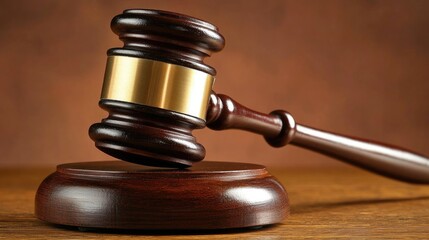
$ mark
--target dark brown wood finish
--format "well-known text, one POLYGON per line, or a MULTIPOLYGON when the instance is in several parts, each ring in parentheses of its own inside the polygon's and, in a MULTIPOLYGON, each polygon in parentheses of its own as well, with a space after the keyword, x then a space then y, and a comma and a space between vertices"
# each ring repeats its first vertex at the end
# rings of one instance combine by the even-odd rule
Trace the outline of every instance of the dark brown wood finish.
MULTIPOLYGON (((242 106, 227 96, 212 93, 206 121, 180 113, 131 103, 105 99, 98 104, 109 113, 108 117, 90 127, 89 134, 99 149, 124 161, 66 164, 58 166, 57 170, 43 181, 36 194, 35 213, 38 218, 51 223, 89 228, 174 230, 219 229, 252 227, 278 223, 286 217, 289 211, 288 196, 281 184, 260 165, 212 162, 195 163, 204 159, 205 149, 192 135, 193 130, 207 126, 218 130, 236 128, 263 135, 271 146, 280 147, 290 143, 301 146, 333 156, 384 175, 411 182, 429 183, 428 160, 421 156, 390 147, 335 135, 296 124, 292 116, 284 111, 275 111, 270 114, 263 114, 242 106), (131 163, 154 166, 180 168, 178 169, 154 168, 131 163)), ((112 20, 112 29, 124 43, 123 47, 108 50, 108 55, 119 55, 150 59, 181 65, 215 75, 215 69, 203 63, 203 58, 223 48, 224 40, 215 26, 200 20, 178 14, 153 10, 127 10, 112 20)))
MULTIPOLYGON (((263 135, 269 144, 275 147, 280 147, 289 143, 320 152, 383 175, 405 181, 419 183, 429 183, 429 161, 426 157, 395 147, 321 131, 297 124, 291 115, 284 111, 275 111, 270 114, 263 114, 242 106, 227 96, 212 93, 207 114, 207 127, 218 130, 234 128, 249 131, 263 135)), ((126 161, 155 166, 174 167, 188 167, 204 158, 205 151, 202 145, 197 143, 191 130, 204 127, 204 121, 182 114, 154 108, 110 100, 102 100, 99 105, 110 113, 102 122, 92 125, 89 132, 97 147, 108 154, 126 161)), ((123 47, 109 50, 108 55, 121 55, 153 59, 197 69, 215 75, 215 69, 203 63, 203 58, 223 48, 224 40, 215 26, 200 20, 174 13, 152 10, 128 10, 112 19, 112 29, 124 43, 123 47)))
POLYGON ((92 125, 89 130, 89 134, 98 149, 110 155, 125 161, 142 164, 150 166, 159 166, 177 168, 181 168, 190 166, 195 162, 201 161, 205 156, 205 150, 203 146, 196 142, 196 138, 192 134, 192 129, 202 128, 206 125, 203 120, 183 114, 171 111, 124 102, 105 99, 99 102, 100 107, 109 112, 109 116, 98 123, 92 125))
MULTIPOLYGON (((156 108, 126 102, 104 99, 99 102, 100 107, 109 112, 109 116, 98 123, 92 125, 89 130, 89 135, 94 142, 96 147, 107 154, 125 161, 153 166, 159 166, 175 168, 183 168, 191 166, 195 162, 203 160, 205 156, 205 149, 192 135, 192 130, 205 127, 204 120, 183 114, 156 108)), ((124 43, 123 48, 110 48, 107 54, 111 56, 115 55, 135 57, 155 60, 179 65, 199 70, 215 76, 216 70, 203 62, 204 57, 210 56, 212 52, 220 51, 224 46, 224 39, 215 26, 204 21, 180 14, 165 11, 141 9, 130 9, 114 17, 111 23, 111 29, 124 43)))
POLYGON ((206 117, 207 121, 208 127, 215 130, 234 129, 239 129, 248 131, 263 135, 264 136, 274 138, 278 136, 282 128, 282 123, 281 119, 272 115, 262 114, 241 105, 228 96, 212 92, 210 99, 210 103, 206 117))
POLYGON ((53 172, 52 167, 44 168, 37 166, 24 166, 17 168, 0 168, 0 239, 11 240, 51 240, 75 239, 96 240, 153 239, 162 240, 228 240, 247 239, 252 240, 317 239, 427 239, 429 226, 429 187, 420 185, 412 185, 380 177, 355 168, 342 165, 335 167, 319 167, 309 166, 305 167, 269 168, 269 172, 287 187, 291 208, 291 213, 286 220, 272 227, 262 228, 256 231, 242 230, 216 231, 143 231, 118 230, 82 231, 70 231, 77 228, 55 227, 51 224, 47 224, 37 219, 34 214, 34 198, 38 186, 48 174, 53 172))
POLYGON ((37 192, 35 204, 36 216, 40 219, 51 223, 82 227, 120 229, 162 229, 179 230, 243 228, 278 223, 285 219, 289 211, 289 206, 287 194, 281 184, 266 171, 265 167, 253 164, 225 162, 203 162, 185 170, 176 169, 154 168, 118 161, 108 162, 90 162, 59 165, 56 172, 47 177, 40 186, 37 192))
POLYGON ((429 183, 429 159, 421 155, 408 150, 390 145, 352 137, 348 137, 324 131, 297 124, 291 114, 285 111, 280 110, 274 111, 270 114, 265 114, 254 111, 242 106, 227 96, 213 93, 211 97, 211 102, 209 107, 207 127, 217 130, 221 130, 234 128, 241 129, 257 133, 263 135, 269 144, 275 147, 281 147, 289 143, 325 154, 354 165, 391 178, 412 183, 429 183))
POLYGON ((203 62, 204 57, 210 56, 212 52, 217 52, 223 49, 225 42, 224 38, 218 31, 217 27, 207 22, 181 14, 158 10, 140 9, 129 9, 118 15, 113 18, 111 24, 111 29, 124 43, 123 48, 113 48, 108 50, 108 55, 119 55, 151 59, 184 66, 203 71, 211 75, 216 75, 216 70, 203 62))

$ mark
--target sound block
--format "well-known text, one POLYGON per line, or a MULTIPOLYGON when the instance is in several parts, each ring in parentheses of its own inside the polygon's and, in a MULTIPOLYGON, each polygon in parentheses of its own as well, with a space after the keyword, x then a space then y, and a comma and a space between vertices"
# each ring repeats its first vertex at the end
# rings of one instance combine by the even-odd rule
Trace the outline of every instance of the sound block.
POLYGON ((88 162, 64 164, 57 166, 57 170, 42 182, 36 194, 35 207, 35 214, 39 219, 50 223, 88 228, 152 230, 203 230, 254 227, 278 223, 284 220, 289 211, 288 196, 283 186, 260 165, 228 162, 201 162, 188 169, 169 169, 148 167, 120 161, 107 161, 105 162, 88 162))

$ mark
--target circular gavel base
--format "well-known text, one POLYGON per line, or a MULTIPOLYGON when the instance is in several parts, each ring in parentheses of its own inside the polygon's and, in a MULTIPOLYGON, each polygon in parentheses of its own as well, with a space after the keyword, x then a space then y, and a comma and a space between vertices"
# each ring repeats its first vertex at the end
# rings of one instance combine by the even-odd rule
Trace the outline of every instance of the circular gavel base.
POLYGON ((283 186, 260 165, 242 163, 222 162, 201 162, 188 169, 168 169, 148 167, 120 161, 109 161, 105 162, 92 162, 74 163, 59 165, 56 171, 45 179, 41 184, 36 194, 35 209, 36 216, 40 219, 49 223, 87 228, 152 230, 204 230, 254 227, 278 223, 284 220, 289 211, 289 207, 287 194, 283 186))

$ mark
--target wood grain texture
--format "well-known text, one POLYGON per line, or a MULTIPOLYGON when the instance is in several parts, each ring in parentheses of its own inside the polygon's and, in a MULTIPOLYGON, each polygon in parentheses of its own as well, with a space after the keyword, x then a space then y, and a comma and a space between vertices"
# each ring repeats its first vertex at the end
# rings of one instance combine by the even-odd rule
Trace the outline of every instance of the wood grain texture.
POLYGON ((181 234, 173 232, 103 232, 99 233, 75 231, 46 224, 36 219, 34 215, 34 198, 37 187, 44 178, 55 169, 0 169, 0 239, 155 239, 298 239, 302 238, 323 239, 341 238, 354 239, 370 238, 389 239, 427 239, 429 232, 429 186, 411 185, 383 178, 353 168, 325 169, 310 168, 306 169, 269 169, 285 186, 288 190, 291 201, 291 216, 281 224, 271 227, 250 231, 216 232, 212 233, 198 232, 186 232, 181 234))
POLYGON ((41 220, 51 223, 78 227, 112 229, 155 230, 197 230, 238 228, 263 226, 282 222, 289 213, 289 205, 286 191, 276 179, 266 171, 264 166, 253 164, 226 162, 204 162, 187 169, 169 169, 148 167, 121 161, 105 161, 103 162, 87 162, 63 164, 57 167, 57 171, 47 177, 38 189, 35 200, 35 214, 41 220))

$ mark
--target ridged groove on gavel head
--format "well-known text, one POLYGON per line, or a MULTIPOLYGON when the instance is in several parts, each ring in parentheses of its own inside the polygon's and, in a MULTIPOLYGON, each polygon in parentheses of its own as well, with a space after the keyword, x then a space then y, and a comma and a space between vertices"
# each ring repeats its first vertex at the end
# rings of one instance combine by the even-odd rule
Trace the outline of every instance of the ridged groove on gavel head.
MULTIPOLYGON (((95 141, 96 147, 107 154, 125 161, 146 165, 166 167, 189 167, 195 162, 203 160, 205 153, 204 147, 198 143, 192 134, 192 130, 205 127, 205 123, 202 119, 185 114, 138 104, 110 99, 101 99, 98 105, 109 113, 108 117, 90 127, 89 132, 91 139, 95 141)), ((213 53, 221 50, 224 46, 224 39, 215 26, 204 21, 180 14, 155 10, 134 9, 126 10, 112 19, 111 28, 124 44, 122 48, 113 48, 108 51, 108 56, 122 56, 149 59, 178 65, 202 71, 213 76, 217 73, 215 69, 203 63, 203 59, 213 53)))
POLYGON ((93 124, 89 130, 89 134, 92 140, 94 140, 97 148, 110 155, 125 161, 151 166, 172 167, 177 167, 182 168, 192 166, 193 163, 203 160, 205 155, 205 149, 201 144, 197 143, 195 138, 192 134, 192 129, 201 128, 205 126, 205 122, 198 118, 175 112, 129 103, 110 100, 100 100, 100 106, 109 112, 109 116, 100 123, 93 124))
POLYGON ((114 17, 111 23, 111 28, 114 33, 117 34, 124 44, 123 48, 113 48, 108 51, 108 55, 118 55, 151 59, 184 66, 203 71, 214 76, 216 73, 215 69, 203 63, 203 58, 211 55, 212 52, 221 51, 225 43, 223 36, 218 31, 217 27, 211 24, 201 20, 181 14, 156 10, 133 9, 126 10, 121 14, 114 17))

